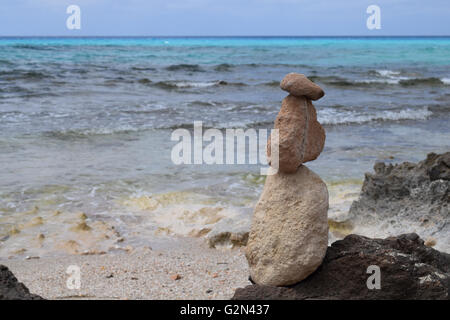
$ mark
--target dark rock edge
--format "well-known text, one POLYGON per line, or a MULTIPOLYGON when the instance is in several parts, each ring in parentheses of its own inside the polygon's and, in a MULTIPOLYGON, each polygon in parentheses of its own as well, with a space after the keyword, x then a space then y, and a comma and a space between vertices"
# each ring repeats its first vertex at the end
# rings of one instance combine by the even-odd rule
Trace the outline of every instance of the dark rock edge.
POLYGON ((333 243, 328 249, 322 265, 309 277, 297 284, 285 287, 277 287, 254 284, 236 290, 232 300, 297 300, 320 299, 369 300, 394 299, 420 300, 429 299, 449 300, 450 274, 450 254, 440 252, 424 245, 424 241, 414 233, 383 239, 373 239, 353 234, 333 243), (381 273, 381 289, 368 289, 367 280, 372 274, 367 272, 367 268, 371 265, 379 266, 381 273))
POLYGON ((0 265, 0 300, 43 300, 43 298, 37 295, 30 293, 28 288, 24 284, 20 283, 11 271, 4 265, 0 265))

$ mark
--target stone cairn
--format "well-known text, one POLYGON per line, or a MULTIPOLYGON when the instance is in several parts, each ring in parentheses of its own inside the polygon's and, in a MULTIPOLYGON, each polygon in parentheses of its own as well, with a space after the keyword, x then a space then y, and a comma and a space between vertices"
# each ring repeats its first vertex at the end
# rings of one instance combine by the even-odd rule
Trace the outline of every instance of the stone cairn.
MULTIPOLYGON (((245 255, 250 267, 250 277, 257 284, 276 286, 292 285, 306 278, 320 266, 327 250, 328 238, 328 224, 327 220, 328 202, 328 191, 326 185, 319 176, 307 168, 304 163, 316 159, 323 150, 325 139, 325 131, 317 120, 316 110, 310 100, 317 100, 324 96, 324 91, 302 74, 290 73, 281 81, 280 88, 290 93, 282 102, 281 109, 275 120, 275 129, 279 130, 279 142, 273 146, 279 149, 278 173, 267 176, 262 194, 255 208, 253 220, 245 255)), ((271 166, 271 144, 269 139, 267 149, 268 161, 271 166)))

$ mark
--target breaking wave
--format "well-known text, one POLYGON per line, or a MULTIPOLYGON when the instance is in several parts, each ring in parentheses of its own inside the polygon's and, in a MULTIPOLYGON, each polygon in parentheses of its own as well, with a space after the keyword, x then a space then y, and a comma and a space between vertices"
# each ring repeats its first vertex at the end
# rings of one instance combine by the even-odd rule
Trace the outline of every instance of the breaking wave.
POLYGON ((348 111, 342 111, 337 108, 324 108, 318 110, 318 120, 323 124, 330 125, 353 124, 351 123, 359 124, 368 122, 385 121, 415 120, 426 120, 433 114, 427 106, 419 109, 414 109, 408 108, 400 110, 386 110, 364 113, 365 112, 346 110, 348 111))
POLYGON ((124 134, 136 132, 146 129, 142 127, 142 129, 126 125, 122 126, 115 128, 99 128, 95 129, 91 128, 83 129, 59 130, 42 132, 44 137, 57 139, 64 140, 70 140, 87 138, 90 136, 97 136, 117 134, 124 134))
POLYGON ((197 81, 199 82, 193 81, 161 81, 153 83, 150 80, 146 81, 143 79, 139 82, 145 84, 150 84, 161 89, 171 90, 172 89, 196 88, 204 88, 220 86, 246 86, 246 83, 233 82, 229 82, 221 80, 213 81, 197 81))
POLYGON ((311 76, 310 78, 312 81, 326 84, 338 87, 368 87, 374 85, 389 85, 412 86, 438 86, 450 84, 450 78, 443 78, 431 77, 421 78, 402 76, 398 73, 388 70, 382 70, 383 72, 375 74, 380 75, 384 75, 366 79, 354 79, 352 80, 335 76, 311 76))

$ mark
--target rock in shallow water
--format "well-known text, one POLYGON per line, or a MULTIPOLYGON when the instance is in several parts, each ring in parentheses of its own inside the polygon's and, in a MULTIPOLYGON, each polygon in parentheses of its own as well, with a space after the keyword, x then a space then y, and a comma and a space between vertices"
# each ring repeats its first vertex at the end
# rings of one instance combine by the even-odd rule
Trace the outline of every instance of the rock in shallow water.
POLYGON ((256 206, 246 251, 246 255, 250 268, 251 277, 256 283, 277 286, 293 284, 302 280, 315 271, 321 263, 326 251, 328 242, 328 226, 327 221, 328 199, 328 189, 320 177, 302 165, 295 174, 279 173, 275 175, 268 176, 260 199, 256 206))
MULTIPOLYGON (((310 100, 303 97, 297 97, 293 95, 288 95, 282 102, 282 107, 276 118, 274 128, 279 130, 279 141, 278 145, 279 155, 279 170, 286 173, 295 173, 298 167, 303 163, 314 160, 318 157, 323 150, 326 136, 325 131, 318 121, 316 111, 310 100)), ((272 165, 272 159, 271 140, 269 140, 267 147, 268 162, 272 165)))
POLYGON ((396 237, 392 237, 385 239, 372 239, 356 235, 349 235, 345 239, 334 242, 328 249, 324 261, 317 271, 304 280, 293 286, 285 287, 266 286, 255 284, 236 290, 233 300, 284 299, 429 299, 449 299, 450 279, 450 255, 425 246, 423 241, 415 234, 406 234, 396 237), (367 267, 374 264, 380 268, 381 276, 381 288, 369 290, 367 286, 367 279, 372 275, 367 273, 367 267))
POLYGON ((450 152, 441 154, 430 153, 426 159, 416 164, 408 162, 394 165, 390 164, 378 163, 374 166, 374 173, 366 173, 364 182, 359 199, 352 204, 349 214, 349 221, 353 223, 355 229, 351 232, 370 236, 383 237, 404 232, 415 232, 425 239, 430 238, 435 238, 436 249, 450 252, 450 216, 449 212, 450 196, 450 152))
POLYGON ((216 248, 224 246, 233 248, 234 247, 246 246, 248 239, 250 226, 251 212, 251 208, 247 209, 243 209, 241 213, 235 216, 222 219, 218 222, 206 236, 208 243, 211 248, 216 248))
POLYGON ((6 266, 0 265, 0 300, 43 300, 40 296, 32 294, 29 291, 23 284, 19 282, 13 274, 6 266))

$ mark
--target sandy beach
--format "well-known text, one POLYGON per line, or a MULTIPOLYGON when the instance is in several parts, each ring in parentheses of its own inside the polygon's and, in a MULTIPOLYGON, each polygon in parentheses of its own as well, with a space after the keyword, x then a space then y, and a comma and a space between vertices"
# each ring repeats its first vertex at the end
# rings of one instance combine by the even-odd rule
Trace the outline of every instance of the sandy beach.
POLYGON ((13 272, 20 282, 24 283, 32 292, 48 299, 116 299, 120 300, 133 299, 228 299, 232 297, 236 288, 251 284, 248 280, 248 268, 242 249, 210 249, 202 240, 181 238, 176 241, 178 245, 176 248, 154 250, 148 247, 137 248, 127 252, 99 255, 72 255, 25 260, 13 259, 1 259, 0 264, 6 265, 13 272), (69 276, 66 272, 69 265, 79 266, 81 271, 81 286, 79 290, 71 290, 67 288, 66 282, 69 276))

